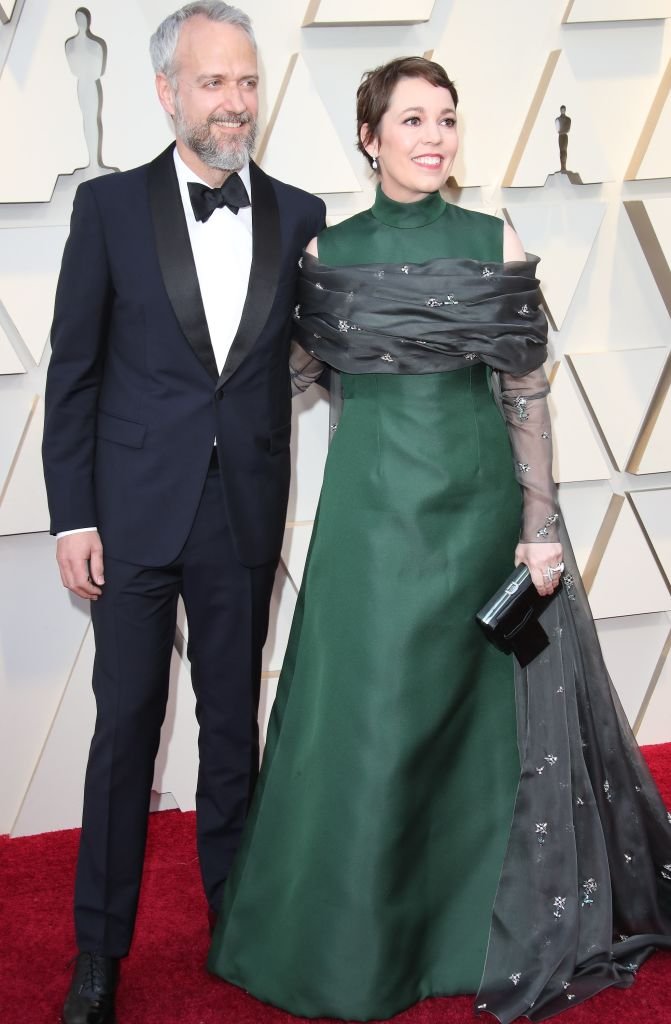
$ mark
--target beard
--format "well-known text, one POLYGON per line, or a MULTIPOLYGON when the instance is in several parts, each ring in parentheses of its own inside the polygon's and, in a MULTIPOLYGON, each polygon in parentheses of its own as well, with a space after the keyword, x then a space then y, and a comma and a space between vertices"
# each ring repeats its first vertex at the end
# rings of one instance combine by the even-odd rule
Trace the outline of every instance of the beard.
POLYGON ((237 172, 247 163, 254 150, 257 133, 257 123, 255 118, 247 112, 236 114, 229 112, 210 115, 205 121, 197 123, 189 122, 184 115, 178 95, 175 104, 174 126, 177 137, 206 165, 217 170, 237 172), (227 135, 219 137, 211 130, 213 125, 226 125, 232 123, 248 125, 248 129, 245 133, 227 135))

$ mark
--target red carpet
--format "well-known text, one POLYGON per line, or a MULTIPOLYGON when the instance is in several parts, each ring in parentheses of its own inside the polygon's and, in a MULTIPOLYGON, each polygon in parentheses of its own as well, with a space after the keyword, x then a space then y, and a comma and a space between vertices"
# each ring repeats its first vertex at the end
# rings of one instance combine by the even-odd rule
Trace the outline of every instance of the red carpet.
MULTIPOLYGON (((144 881, 133 951, 124 964, 118 1000, 118 1024, 290 1024, 298 1019, 267 1007, 206 973, 204 966, 208 942, 205 904, 200 885, 194 838, 194 815, 165 811, 152 816, 144 881)), ((71 920, 72 881, 79 833, 74 830, 12 840, 0 837, 0 1024, 57 1024, 70 973, 69 962, 75 949, 71 920)), ((658 953, 642 968, 632 989, 608 991, 563 1016, 564 1024, 671 1024, 671 955, 658 953)), ((394 1018, 394 1024, 466 1024, 473 1019, 471 998, 431 999, 394 1018)), ((671 807, 671 744, 645 748, 645 753, 666 802, 671 807)))

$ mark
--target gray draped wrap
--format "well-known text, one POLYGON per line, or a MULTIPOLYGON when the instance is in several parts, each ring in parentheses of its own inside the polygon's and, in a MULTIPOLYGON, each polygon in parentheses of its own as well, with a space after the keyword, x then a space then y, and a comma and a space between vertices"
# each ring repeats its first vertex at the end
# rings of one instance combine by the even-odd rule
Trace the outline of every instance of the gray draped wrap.
POLYGON ((540 307, 539 282, 535 275, 538 259, 535 255, 526 262, 488 263, 465 259, 436 259, 420 264, 371 264, 342 267, 329 266, 304 252, 294 319, 296 336, 302 348, 335 369, 348 373, 427 373, 458 369, 477 359, 498 371, 521 376, 543 365, 547 355, 547 321, 540 307))

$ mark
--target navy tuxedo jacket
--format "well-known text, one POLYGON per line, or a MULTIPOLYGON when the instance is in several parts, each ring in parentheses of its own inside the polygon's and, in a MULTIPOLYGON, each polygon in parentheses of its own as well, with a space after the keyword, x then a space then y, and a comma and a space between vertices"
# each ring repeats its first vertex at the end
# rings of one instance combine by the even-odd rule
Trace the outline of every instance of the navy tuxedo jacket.
POLYGON ((295 281, 300 250, 324 227, 324 202, 270 177, 251 163, 253 252, 249 286, 240 325, 221 375, 216 368, 170 147, 149 165, 85 182, 77 192, 58 285, 51 336, 52 352, 47 381, 43 457, 53 533, 97 525, 109 556, 146 566, 166 565, 178 556, 193 523, 216 436, 226 508, 238 557, 246 565, 257 565, 278 558, 282 540, 290 476, 290 392, 288 357, 295 281))

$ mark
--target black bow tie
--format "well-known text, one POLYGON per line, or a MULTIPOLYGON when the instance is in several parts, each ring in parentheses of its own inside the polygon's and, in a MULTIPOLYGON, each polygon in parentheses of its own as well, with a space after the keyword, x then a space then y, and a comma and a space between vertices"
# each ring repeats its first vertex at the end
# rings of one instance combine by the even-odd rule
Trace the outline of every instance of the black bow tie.
POLYGON ((206 222, 217 208, 227 207, 237 216, 239 209, 250 206, 250 200, 244 184, 236 172, 229 176, 221 187, 212 188, 197 182, 188 182, 188 190, 194 214, 197 221, 206 222))

